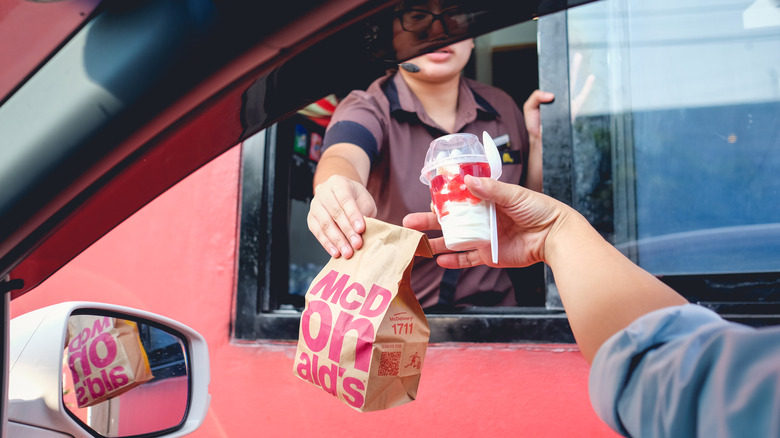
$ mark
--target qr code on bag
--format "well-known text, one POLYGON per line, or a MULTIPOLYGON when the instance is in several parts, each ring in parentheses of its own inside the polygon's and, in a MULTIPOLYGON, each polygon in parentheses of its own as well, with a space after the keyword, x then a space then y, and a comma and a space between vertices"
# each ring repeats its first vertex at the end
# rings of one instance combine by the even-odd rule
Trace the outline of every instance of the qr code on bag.
POLYGON ((401 357, 401 352, 382 352, 380 359, 380 366, 378 372, 378 376, 393 376, 399 374, 400 361, 401 357))

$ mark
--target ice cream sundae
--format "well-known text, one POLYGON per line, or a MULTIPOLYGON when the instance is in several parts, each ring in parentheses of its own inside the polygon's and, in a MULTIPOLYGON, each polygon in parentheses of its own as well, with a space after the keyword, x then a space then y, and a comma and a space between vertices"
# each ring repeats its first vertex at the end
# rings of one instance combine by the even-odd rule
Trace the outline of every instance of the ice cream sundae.
POLYGON ((469 134, 452 134, 435 139, 431 144, 422 172, 421 180, 430 186, 434 210, 441 225, 446 247, 452 250, 463 250, 476 248, 490 243, 489 205, 469 192, 464 183, 465 175, 489 177, 491 172, 483 148, 476 136, 469 134))

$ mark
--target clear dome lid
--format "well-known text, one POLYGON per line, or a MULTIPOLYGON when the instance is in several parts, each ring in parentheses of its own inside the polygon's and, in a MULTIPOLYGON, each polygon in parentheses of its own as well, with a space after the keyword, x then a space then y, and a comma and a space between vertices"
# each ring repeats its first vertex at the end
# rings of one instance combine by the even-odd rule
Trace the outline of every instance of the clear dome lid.
POLYGON ((421 173, 420 179, 425 185, 430 185, 431 175, 438 167, 457 165, 464 163, 488 162, 484 148, 476 135, 468 133, 457 133, 439 137, 433 140, 430 144, 421 173))

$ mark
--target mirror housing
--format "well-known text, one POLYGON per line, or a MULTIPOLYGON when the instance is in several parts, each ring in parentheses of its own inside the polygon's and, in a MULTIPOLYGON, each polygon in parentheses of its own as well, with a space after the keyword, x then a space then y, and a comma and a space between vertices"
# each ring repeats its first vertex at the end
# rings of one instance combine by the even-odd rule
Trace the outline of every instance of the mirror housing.
POLYGON ((182 421, 179 426, 163 431, 152 432, 149 436, 179 437, 195 431, 202 423, 206 415, 210 399, 208 388, 210 377, 208 350, 205 339, 192 329, 171 319, 143 311, 115 305, 86 302, 66 302, 33 311, 11 320, 10 329, 8 431, 10 435, 29 435, 35 428, 37 432, 57 431, 76 437, 94 437, 93 432, 69 413, 63 402, 63 361, 68 332, 68 319, 74 312, 99 314, 157 325, 180 335, 184 345, 189 377, 190 392, 182 421))

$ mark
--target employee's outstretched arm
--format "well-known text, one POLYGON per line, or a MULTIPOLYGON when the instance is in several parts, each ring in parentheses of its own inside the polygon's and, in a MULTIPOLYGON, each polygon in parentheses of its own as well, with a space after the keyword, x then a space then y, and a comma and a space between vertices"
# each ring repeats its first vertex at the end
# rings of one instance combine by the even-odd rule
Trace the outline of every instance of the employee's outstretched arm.
POLYGON ((308 227, 326 251, 333 257, 343 256, 349 259, 362 245, 361 233, 365 230, 364 216, 374 217, 377 211, 375 201, 366 188, 370 167, 369 157, 359 146, 349 143, 339 143, 330 147, 323 153, 314 176, 314 194, 307 219, 308 227))

